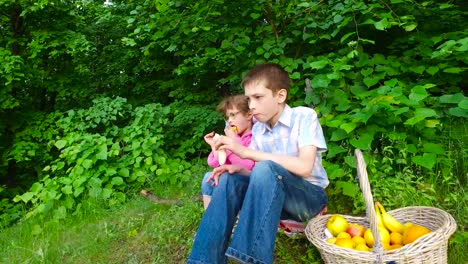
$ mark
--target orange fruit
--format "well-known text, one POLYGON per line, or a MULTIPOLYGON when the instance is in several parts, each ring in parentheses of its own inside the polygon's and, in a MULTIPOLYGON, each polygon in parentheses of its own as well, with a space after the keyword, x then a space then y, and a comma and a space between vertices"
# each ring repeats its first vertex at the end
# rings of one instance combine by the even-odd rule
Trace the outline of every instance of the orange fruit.
POLYGON ((414 224, 415 225, 408 226, 404 231, 403 235, 403 239, 402 241, 404 245, 408 244, 413 242, 422 236, 427 234, 431 232, 429 229, 423 226, 418 225, 414 224))
POLYGON ((400 244, 401 246, 403 239, 403 235, 397 232, 392 232, 390 235, 390 244, 394 245, 396 244, 400 244))

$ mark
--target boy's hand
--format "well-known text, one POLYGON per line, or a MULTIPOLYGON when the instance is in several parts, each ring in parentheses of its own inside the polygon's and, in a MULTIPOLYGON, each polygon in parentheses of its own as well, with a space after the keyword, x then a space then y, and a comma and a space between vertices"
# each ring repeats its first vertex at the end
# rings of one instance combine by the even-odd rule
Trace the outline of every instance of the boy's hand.
POLYGON ((229 150, 237 155, 242 158, 247 158, 246 156, 249 149, 236 141, 235 139, 225 136, 221 136, 216 140, 214 142, 214 147, 216 150, 223 149, 229 150))
POLYGON ((234 165, 230 164, 232 165, 223 165, 218 167, 214 169, 210 176, 206 181, 207 182, 208 182, 213 179, 214 181, 213 186, 217 186, 218 185, 220 176, 224 173, 227 172, 230 174, 237 174, 246 175, 246 176, 250 175, 250 171, 238 165, 234 165))

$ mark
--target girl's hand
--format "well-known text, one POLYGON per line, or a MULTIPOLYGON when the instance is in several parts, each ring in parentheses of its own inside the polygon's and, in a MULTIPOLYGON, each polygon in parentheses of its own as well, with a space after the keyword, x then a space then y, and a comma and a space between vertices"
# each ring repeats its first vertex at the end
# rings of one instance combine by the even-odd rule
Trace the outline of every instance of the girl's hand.
POLYGON ((214 147, 214 143, 213 138, 215 134, 214 130, 213 132, 211 132, 205 135, 204 138, 205 142, 211 146, 213 149, 214 147))
POLYGON ((227 172, 230 174, 237 174, 246 175, 246 176, 250 175, 250 171, 238 165, 223 165, 214 169, 210 176, 206 181, 207 182, 208 182, 213 179, 214 181, 213 186, 217 186, 218 185, 220 176, 224 173, 227 172))

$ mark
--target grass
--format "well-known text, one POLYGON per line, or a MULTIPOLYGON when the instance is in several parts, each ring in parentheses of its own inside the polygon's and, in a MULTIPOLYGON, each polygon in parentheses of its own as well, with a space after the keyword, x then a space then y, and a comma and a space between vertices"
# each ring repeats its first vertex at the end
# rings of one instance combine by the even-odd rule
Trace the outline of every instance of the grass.
MULTIPOLYGON (((182 202, 176 205, 161 205, 155 204, 136 193, 131 195, 127 203, 110 208, 97 201, 87 200, 80 213, 67 218, 59 222, 48 219, 32 218, 0 231, 0 263, 104 263, 184 263, 189 253, 197 227, 203 211, 202 204, 193 198, 199 191, 198 184, 206 168, 196 165, 192 175, 200 175, 193 178, 191 185, 180 187, 171 187, 154 183, 148 188, 161 197, 180 198, 182 202)), ((449 240, 448 263, 454 264, 468 263, 468 254, 466 250, 468 242, 467 223, 467 197, 465 189, 467 168, 466 163, 467 154, 466 150, 468 133, 467 126, 463 125, 457 130, 451 130, 446 139, 452 157, 447 158, 457 160, 456 175, 445 174, 431 180, 435 188, 432 206, 444 208, 455 217, 459 228, 449 240)), ((322 263, 319 252, 306 238, 292 239, 280 233, 277 237, 275 252, 275 263, 322 263)), ((329 213, 342 213, 343 205, 353 206, 350 198, 331 191, 329 213)), ((414 203, 419 204, 422 198, 412 194, 397 200, 399 204, 414 203)), ((387 184, 392 183, 389 178, 387 184)))
MULTIPOLYGON (((89 203, 79 216, 73 216, 61 222, 31 219, 4 230, 0 235, 0 263, 151 263, 185 263, 203 210, 201 203, 186 198, 181 205, 156 205, 142 197, 135 195, 128 203, 112 208, 104 208, 97 203, 89 203)), ((276 257, 278 263, 303 263, 308 250, 315 250, 311 244, 304 238, 298 239, 289 239, 284 235, 279 235, 277 244, 276 257)))

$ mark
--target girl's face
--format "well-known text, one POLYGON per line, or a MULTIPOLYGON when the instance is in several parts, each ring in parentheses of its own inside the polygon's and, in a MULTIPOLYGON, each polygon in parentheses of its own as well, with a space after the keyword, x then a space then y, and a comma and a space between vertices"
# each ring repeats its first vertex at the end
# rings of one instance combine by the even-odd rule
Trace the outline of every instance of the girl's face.
POLYGON ((252 127, 253 124, 252 119, 252 115, 249 113, 244 113, 237 109, 237 107, 233 106, 233 108, 227 109, 225 118, 227 123, 230 127, 236 127, 237 129, 237 133, 238 135, 242 135, 246 132, 250 131, 252 127))

